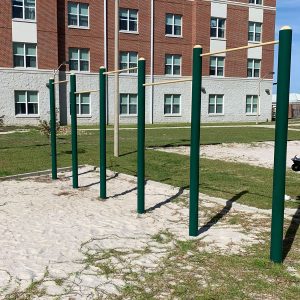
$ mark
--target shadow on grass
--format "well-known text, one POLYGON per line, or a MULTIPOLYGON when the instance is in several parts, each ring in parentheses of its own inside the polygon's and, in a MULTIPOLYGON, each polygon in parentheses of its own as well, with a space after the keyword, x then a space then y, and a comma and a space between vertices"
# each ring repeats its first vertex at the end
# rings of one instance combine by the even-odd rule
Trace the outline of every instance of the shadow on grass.
POLYGON ((185 190, 190 187, 188 186, 183 186, 185 187, 181 187, 178 192, 174 195, 170 197, 164 201, 157 204, 145 210, 146 213, 153 211, 156 209, 158 209, 164 205, 165 205, 171 202, 183 194, 184 190, 185 190))
POLYGON ((213 226, 217 224, 224 216, 228 214, 232 207, 233 203, 237 201, 239 199, 244 195, 248 193, 248 191, 242 191, 234 196, 229 200, 227 201, 225 206, 224 206, 220 212, 219 212, 214 216, 204 225, 198 230, 198 235, 199 235, 207 231, 213 226))
MULTIPOLYGON (((64 150, 66 151, 62 151, 58 154, 72 154, 72 150, 64 150)), ((86 153, 86 150, 84 149, 79 149, 77 150, 78 154, 82 154, 86 153)))
POLYGON ((285 260, 292 247, 293 244, 298 230, 300 226, 300 205, 299 205, 297 210, 292 219, 288 229, 287 230, 285 237, 283 241, 283 260, 285 260))

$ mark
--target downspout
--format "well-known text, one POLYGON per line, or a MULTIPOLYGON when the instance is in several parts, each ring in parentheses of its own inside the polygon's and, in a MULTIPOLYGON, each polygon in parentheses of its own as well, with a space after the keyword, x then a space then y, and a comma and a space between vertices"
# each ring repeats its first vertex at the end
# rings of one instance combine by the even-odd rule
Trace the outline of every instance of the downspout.
MULTIPOLYGON (((151 43, 150 47, 151 51, 150 60, 151 60, 150 65, 150 82, 152 83, 154 80, 154 0, 151 0, 151 43)), ((153 99, 154 89, 152 85, 150 88, 150 115, 149 113, 150 119, 150 124, 153 124, 153 99)))

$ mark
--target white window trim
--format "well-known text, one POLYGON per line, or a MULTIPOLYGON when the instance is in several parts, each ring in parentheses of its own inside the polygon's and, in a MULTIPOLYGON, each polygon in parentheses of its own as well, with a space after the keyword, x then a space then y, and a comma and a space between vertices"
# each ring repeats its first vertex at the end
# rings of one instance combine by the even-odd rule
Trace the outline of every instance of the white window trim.
POLYGON ((88 48, 76 48, 70 47, 69 50, 69 61, 71 61, 70 56, 70 49, 76 49, 78 52, 78 69, 76 70, 70 70, 70 72, 85 73, 90 73, 90 49, 88 48), (87 71, 81 71, 80 68, 80 51, 82 50, 88 50, 89 58, 88 63, 89 61, 89 68, 88 66, 89 70, 87 71))
POLYGON ((171 96, 172 101, 171 106, 171 113, 166 113, 164 112, 164 116, 167 117, 179 117, 183 114, 180 113, 182 113, 181 109, 182 105, 181 106, 182 100, 182 95, 180 94, 165 94, 164 97, 164 110, 165 112, 165 100, 166 96, 171 96), (174 97, 175 96, 179 96, 179 113, 173 113, 174 97))
POLYGON ((165 36, 167 37, 178 38, 183 38, 183 16, 179 14, 167 13, 166 12, 165 19, 165 27, 166 25, 166 21, 167 15, 172 15, 172 22, 173 20, 172 27, 172 32, 174 33, 170 34, 166 34, 165 32, 165 36), (180 16, 181 18, 181 26, 180 24, 181 29, 181 33, 180 35, 176 35, 174 34, 175 28, 175 16, 180 16))
POLYGON ((257 59, 249 58, 247 60, 247 78, 252 79, 257 79, 261 77, 261 59, 257 59), (257 77, 254 76, 255 66, 255 60, 258 60, 260 63, 259 72, 259 76, 257 77), (248 61, 251 60, 252 62, 252 69, 251 67, 252 73, 251 71, 252 75, 250 78, 248 75, 248 61))
MULTIPOLYGON (((127 61, 126 63, 127 65, 125 69, 129 68, 130 66, 130 53, 136 53, 137 57, 136 67, 138 67, 138 61, 139 59, 138 52, 134 51, 120 51, 119 56, 119 64, 121 65, 121 55, 122 53, 126 53, 127 57, 127 61)), ((130 75, 135 75, 136 77, 138 73, 137 70, 132 70, 131 72, 129 71, 125 71, 120 74, 127 76, 130 75)), ((120 68, 121 70, 121 66, 120 65, 120 68)))
POLYGON ((209 94, 208 97, 208 115, 211 116, 221 116, 225 115, 225 98, 224 94, 209 94), (222 96, 223 98, 222 107, 223 109, 222 108, 222 113, 218 113, 216 112, 217 106, 217 96, 222 96), (209 104, 210 96, 214 96, 215 99, 214 104, 214 113, 209 113, 209 104))
POLYGON ((248 24, 248 42, 251 43, 255 44, 256 43, 258 44, 262 42, 263 28, 263 23, 259 22, 249 21, 248 24), (260 24, 261 25, 260 40, 261 41, 255 41, 256 30, 257 24, 260 24), (254 40, 249 40, 250 27, 250 23, 253 23, 254 24, 254 28, 253 35, 254 40))
POLYGON ((257 96, 257 107, 258 115, 260 115, 260 109, 259 104, 260 106, 260 100, 258 95, 249 95, 247 93, 246 98, 246 113, 245 111, 246 116, 256 116, 257 114, 257 112, 253 112, 253 100, 255 96, 257 96), (251 112, 247 112, 247 97, 251 97, 251 112))
MULTIPOLYGON (((15 117, 21 118, 22 117, 30 117, 39 118, 40 116, 40 106, 39 91, 35 90, 14 90, 14 97, 15 109, 16 107, 16 92, 25 92, 25 96, 26 100, 25 105, 26 110, 26 114, 16 114, 16 108, 15 111, 15 117), (37 93, 37 97, 38 103, 37 101, 38 107, 38 114, 28 114, 28 92, 33 92, 37 93)), ((22 101, 21 103, 23 103, 22 101)))
MULTIPOLYGON (((210 77, 217 78, 224 78, 225 76, 225 64, 226 66, 225 62, 226 58, 225 56, 211 56, 211 58, 217 58, 216 67, 215 66, 216 75, 210 75, 210 77), (218 60, 219 58, 223 58, 224 59, 223 74, 223 75, 219 76, 221 75, 217 75, 217 70, 218 64, 217 66, 218 60)), ((211 68, 211 64, 209 64, 209 68, 211 68)))
MULTIPOLYGON (((77 14, 76 12, 77 24, 79 25, 70 25, 68 24, 68 28, 75 29, 81 29, 85 30, 90 29, 90 16, 89 3, 84 3, 78 2, 68 1, 68 6, 69 4, 69 3, 76 4, 77 6, 77 14), (88 20, 88 26, 80 26, 79 17, 80 17, 79 8, 80 4, 87 4, 88 6, 88 16, 87 14, 88 20)), ((69 24, 69 12, 67 13, 68 17, 68 22, 69 24)), ((70 14, 73 15, 75 14, 70 14)))
POLYGON ((77 98, 76 101, 76 108, 78 104, 79 106, 79 107, 77 115, 79 117, 83 117, 81 118, 88 117, 86 118, 91 117, 92 114, 91 109, 91 94, 89 93, 80 93, 82 94, 77 94, 79 98, 79 102, 77 105, 77 98), (81 102, 82 98, 81 100, 82 95, 88 95, 89 99, 89 104, 88 102, 89 108, 89 114, 82 114, 81 111, 81 107, 82 103, 81 102))
POLYGON ((166 62, 166 58, 167 56, 171 56, 172 60, 171 67, 172 72, 171 74, 167 74, 165 71, 165 76, 171 76, 178 77, 182 76, 182 55, 178 54, 166 54, 165 57, 165 70, 167 65, 166 62), (174 74, 174 56, 179 56, 180 58, 180 66, 179 64, 180 70, 180 74, 174 74))
MULTIPOLYGON (((124 33, 135 34, 139 34, 139 11, 137 9, 121 8, 120 7, 120 11, 123 10, 127 10, 127 26, 128 30, 126 30, 122 29, 121 31, 119 28, 119 32, 124 33), (137 21, 136 19, 137 26, 137 30, 135 31, 130 30, 129 27, 129 18, 130 20, 129 15, 130 11, 136 11, 137 13, 137 21)), ((121 17, 119 14, 119 19, 121 19, 121 17)), ((120 20, 119 21, 120 23, 120 20)))
MULTIPOLYGON (((225 18, 211 16, 211 19, 209 20, 213 19, 217 19, 217 26, 212 28, 216 28, 216 30, 217 36, 215 37, 211 36, 211 33, 210 36, 211 39, 220 40, 226 40, 227 34, 226 35, 227 23, 227 19, 225 18), (219 21, 220 19, 225 20, 224 33, 224 37, 219 37, 218 35, 219 25, 219 21)), ((212 27, 211 28, 211 23, 210 26, 210 31, 212 27)))
MULTIPOLYGON (((24 60, 24 66, 22 67, 16 66, 12 67, 15 69, 24 70, 28 69, 29 70, 37 70, 38 68, 38 57, 37 44, 33 43, 27 43, 17 42, 13 42, 13 48, 14 46, 14 44, 23 44, 24 54, 23 56, 24 60), (33 57, 35 56, 30 55, 26 55, 26 45, 35 45, 36 51, 36 56, 35 54, 36 62, 36 67, 27 67, 26 64, 26 56, 33 57)), ((13 50, 13 66, 14 64, 14 56, 22 56, 20 55, 15 55, 14 52, 14 48, 13 50)))
POLYGON ((134 93, 120 93, 120 117, 137 117, 138 115, 138 95, 134 93), (137 113, 133 114, 130 114, 130 95, 136 95, 137 100, 136 105, 136 109, 137 113), (127 108, 127 113, 125 114, 121 114, 121 95, 126 95, 127 97, 127 104, 126 102, 127 108))
MULTIPOLYGON (((26 19, 25 16, 25 0, 21 0, 23 4, 22 6, 23 14, 23 18, 16 18, 12 17, 12 20, 17 21, 23 21, 31 23, 36 23, 37 17, 36 0, 35 1, 35 7, 34 5, 35 13, 35 19, 26 19)), ((13 7, 22 7, 20 6, 13 5, 13 1, 12 4, 12 11, 13 9, 13 7)), ((13 11, 12 12, 13 15, 13 11)))

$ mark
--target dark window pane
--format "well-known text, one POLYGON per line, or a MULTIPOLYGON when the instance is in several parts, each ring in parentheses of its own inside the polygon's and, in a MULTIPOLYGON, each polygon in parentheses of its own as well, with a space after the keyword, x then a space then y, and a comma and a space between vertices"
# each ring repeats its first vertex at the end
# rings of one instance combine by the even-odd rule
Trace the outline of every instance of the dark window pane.
POLYGON ((127 30, 127 20, 120 20, 120 30, 127 30))
POLYGON ((84 27, 88 27, 89 23, 88 25, 88 17, 86 16, 79 16, 79 26, 84 27))
POLYGON ((166 25, 166 34, 171 34, 169 35, 173 34, 172 29, 172 25, 166 25))
POLYGON ((170 65, 166 65, 165 68, 165 74, 172 74, 172 67, 170 65))
POLYGON ((14 56, 14 67, 24 67, 24 57, 22 56, 14 56))
POLYGON ((70 60, 70 65, 69 63, 70 70, 78 70, 78 61, 70 60))
POLYGON ((180 66, 174 66, 173 71, 173 75, 180 75, 180 66))
POLYGON ((217 37, 217 29, 215 28, 211 28, 210 34, 211 32, 211 37, 217 37))
POLYGON ((81 61, 80 64, 80 71, 89 71, 89 62, 85 61, 81 61))
POLYGON ((179 114, 180 112, 180 106, 178 105, 173 105, 173 114, 179 114))
POLYGON ((129 30, 132 31, 137 31, 137 25, 136 21, 130 21, 129 24, 129 30))
POLYGON ((127 114, 127 105, 125 104, 126 105, 121 104, 120 110, 120 114, 124 114, 122 115, 127 114))
POLYGON ((77 26, 77 16, 75 15, 69 15, 68 18, 68 25, 75 26, 77 26))
POLYGON ((211 104, 209 104, 209 113, 214 113, 214 110, 215 106, 211 104))
POLYGON ((224 30, 219 28, 218 31, 218 37, 220 38, 224 38, 225 37, 224 30))
POLYGON ((210 69, 210 75, 215 76, 216 74, 215 69, 216 68, 212 67, 210 69))
POLYGON ((23 11, 22 7, 15 7, 14 5, 13 10, 13 18, 23 18, 23 11))
POLYGON ((81 114, 90 114, 90 105, 88 104, 82 104, 81 107, 81 114))
POLYGON ((260 70, 256 69, 254 71, 254 77, 259 77, 259 71, 260 70))
POLYGON ((26 103, 16 103, 16 115, 21 114, 26 114, 26 103))
POLYGON ((175 24, 174 29, 174 34, 177 35, 181 35, 181 26, 176 26, 175 24))
POLYGON ((79 114, 79 104, 77 104, 76 107, 76 114, 79 114))
POLYGON ((35 68, 36 68, 36 57, 27 56, 26 59, 26 67, 35 68))
POLYGON ((218 67, 217 70, 217 75, 219 76, 223 76, 223 68, 222 67, 218 67))
POLYGON ((260 42, 261 38, 261 34, 260 33, 256 33, 255 36, 255 41, 260 42))
POLYGON ((34 20, 35 20, 35 8, 31 8, 33 7, 29 8, 25 7, 25 19, 34 20))
POLYGON ((252 77, 252 69, 248 69, 247 71, 247 75, 248 77, 252 77))
POLYGON ((218 104, 216 107, 216 113, 222 113, 223 111, 223 105, 218 104))
POLYGON ((134 104, 130 104, 129 107, 129 114, 137 114, 137 106, 134 104))
POLYGON ((165 104, 164 107, 164 114, 171 114, 171 105, 169 105, 165 104))
POLYGON ((28 103, 28 114, 38 114, 38 104, 36 103, 28 103))

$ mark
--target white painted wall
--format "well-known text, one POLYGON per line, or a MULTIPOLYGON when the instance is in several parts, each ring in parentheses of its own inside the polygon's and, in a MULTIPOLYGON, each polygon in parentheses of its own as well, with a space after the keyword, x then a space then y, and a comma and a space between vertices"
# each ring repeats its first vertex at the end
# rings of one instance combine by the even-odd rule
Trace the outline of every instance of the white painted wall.
POLYGON ((211 16, 215 17, 226 18, 227 18, 227 5, 228 4, 224 3, 211 2, 211 16))
POLYGON ((28 22, 26 22, 12 21, 12 41, 15 42, 33 43, 37 43, 37 27, 36 23, 28 22))
POLYGON ((262 7, 249 7, 249 21, 264 23, 263 22, 264 11, 262 7))

